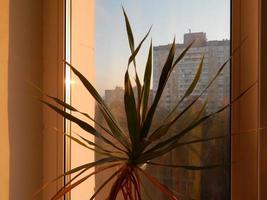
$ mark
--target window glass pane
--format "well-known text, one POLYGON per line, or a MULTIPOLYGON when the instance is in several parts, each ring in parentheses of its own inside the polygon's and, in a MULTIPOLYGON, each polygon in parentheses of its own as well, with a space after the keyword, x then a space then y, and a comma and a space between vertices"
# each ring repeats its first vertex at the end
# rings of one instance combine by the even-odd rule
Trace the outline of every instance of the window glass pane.
MULTIPOLYGON (((230 0, 209 0, 204 2, 196 0, 185 0, 179 1, 175 0, 159 1, 152 0, 140 1, 123 1, 122 3, 128 14, 133 28, 136 41, 140 41, 152 23, 153 25, 151 35, 153 39, 153 84, 151 91, 155 93, 159 81, 160 73, 166 59, 173 37, 176 36, 177 57, 190 41, 195 40, 194 45, 184 59, 175 69, 162 96, 154 122, 155 127, 162 121, 183 95, 193 79, 197 66, 202 56, 205 55, 203 74, 196 88, 190 97, 186 99, 179 109, 182 110, 195 97, 200 94, 219 68, 229 57, 230 49, 230 0)), ((123 128, 127 129, 123 101, 123 80, 128 57, 130 53, 120 1, 98 0, 96 4, 96 83, 107 103, 115 113, 123 128)), ((182 199, 227 199, 229 195, 229 171, 227 167, 222 167, 201 171, 192 171, 154 166, 146 166, 146 170, 174 191, 182 199)), ((229 157, 229 146, 227 138, 203 143, 198 143, 176 149, 156 160, 162 163, 186 165, 200 165, 227 164, 229 157)), ((169 134, 176 134, 191 119, 208 97, 208 104, 205 114, 214 112, 227 102, 230 94, 230 75, 228 65, 214 84, 200 99, 194 108, 187 113, 183 120, 175 124, 169 134)), ((229 112, 227 110, 192 131, 192 133, 184 137, 184 141, 226 135, 229 131, 229 112)), ((138 72, 142 74, 145 66, 148 46, 148 42, 137 60, 138 72)), ((153 199, 165 199, 164 195, 149 186, 147 190, 153 199)), ((96 175, 96 185, 100 184, 104 178, 104 174, 96 175)), ((98 199, 104 199, 105 193, 98 199)))
MULTIPOLYGON (((152 81, 149 100, 150 104, 154 99, 160 78, 160 74, 165 62, 174 37, 176 44, 175 59, 194 40, 193 46, 175 68, 167 83, 158 105, 152 125, 151 133, 161 124, 183 96, 194 78, 198 66, 204 55, 203 68, 201 77, 196 87, 189 97, 185 98, 173 114, 174 116, 181 112, 203 91, 216 74, 218 70, 229 57, 230 53, 230 0, 207 0, 203 1, 197 0, 142 0, 128 1, 96 0, 95 5, 95 44, 94 48, 95 56, 95 85, 125 132, 128 132, 127 123, 124 107, 124 76, 130 52, 121 4, 125 9, 130 21, 135 39, 135 47, 141 41, 151 25, 153 25, 150 35, 142 47, 136 59, 137 71, 142 82, 151 37, 153 42, 153 64, 152 81)), ((230 110, 226 109, 203 123, 181 138, 180 143, 214 138, 205 142, 198 142, 187 145, 183 145, 152 161, 156 163, 185 166, 212 166, 207 170, 188 170, 181 168, 164 167, 147 164, 142 166, 145 171, 156 178, 176 195, 179 200, 200 199, 205 200, 209 199, 224 200, 229 199, 230 177, 229 165, 230 159, 230 142, 228 136, 230 129, 230 110)), ((230 76, 229 63, 224 69, 208 90, 204 92, 194 106, 185 113, 171 128, 161 141, 180 132, 194 120, 207 100, 208 104, 200 117, 213 113, 228 103, 230 95, 230 76)), ((142 198, 162 200, 167 198, 145 178, 141 178, 141 182, 146 186, 142 190, 142 198)), ((95 190, 115 171, 108 170, 95 176, 95 190)), ((96 105, 94 119, 106 127, 105 119, 96 105)), ((101 200, 106 198, 114 180, 95 198, 101 200)), ((134 81, 133 65, 130 69, 135 95, 137 91, 134 81)), ((98 126, 95 126, 97 130, 108 137, 106 133, 98 126)), ((99 140, 95 139, 97 145, 106 145, 99 140)), ((95 160, 103 158, 99 154, 95 154, 95 160)), ((116 145, 116 140, 109 139, 116 145)), ((115 150, 111 146, 109 150, 115 150)))

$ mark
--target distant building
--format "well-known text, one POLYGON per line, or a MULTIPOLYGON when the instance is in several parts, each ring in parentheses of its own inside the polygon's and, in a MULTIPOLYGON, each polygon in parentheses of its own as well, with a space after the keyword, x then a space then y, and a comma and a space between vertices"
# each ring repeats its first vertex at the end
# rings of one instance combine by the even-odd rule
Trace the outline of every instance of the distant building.
MULTIPOLYGON (((207 33, 200 32, 196 33, 188 33, 184 34, 184 42, 181 44, 176 44, 176 59, 180 54, 193 40, 194 44, 182 60, 178 64, 175 68, 167 84, 162 96, 160 103, 162 106, 169 110, 176 104, 178 99, 181 98, 193 79, 198 65, 199 65, 202 56, 205 56, 203 69, 201 78, 197 86, 191 96, 196 96, 200 94, 209 81, 214 75, 216 71, 230 56, 230 40, 225 40, 207 41, 206 34, 207 33)), ((202 96, 201 100, 204 101, 208 94, 209 98, 208 110, 213 111, 217 109, 223 102, 229 98, 230 79, 229 64, 226 65, 225 69, 215 82, 211 88, 202 96)), ((157 46, 153 48, 153 91, 155 92, 158 86, 161 71, 163 67, 171 45, 157 46)))
POLYGON ((124 100, 124 89, 121 87, 116 86, 115 89, 113 89, 105 90, 105 102, 109 104, 115 101, 118 101, 123 102, 124 100))

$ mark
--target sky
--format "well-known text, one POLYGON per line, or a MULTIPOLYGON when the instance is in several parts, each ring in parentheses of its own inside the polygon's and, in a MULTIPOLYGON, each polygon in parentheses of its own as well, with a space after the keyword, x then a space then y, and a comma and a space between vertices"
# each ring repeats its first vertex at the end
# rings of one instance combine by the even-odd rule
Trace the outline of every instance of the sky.
POLYGON ((113 89, 117 86, 122 86, 127 62, 130 53, 124 19, 121 6, 125 8, 132 27, 135 39, 135 43, 138 44, 151 25, 153 26, 151 33, 140 54, 137 58, 138 72, 142 75, 147 57, 149 44, 151 37, 153 42, 153 46, 170 44, 175 36, 178 43, 182 43, 184 33, 188 33, 189 29, 193 32, 206 32, 208 40, 230 39, 230 0, 96 0, 96 10, 95 14, 96 26, 96 85, 103 95, 105 89, 113 89))

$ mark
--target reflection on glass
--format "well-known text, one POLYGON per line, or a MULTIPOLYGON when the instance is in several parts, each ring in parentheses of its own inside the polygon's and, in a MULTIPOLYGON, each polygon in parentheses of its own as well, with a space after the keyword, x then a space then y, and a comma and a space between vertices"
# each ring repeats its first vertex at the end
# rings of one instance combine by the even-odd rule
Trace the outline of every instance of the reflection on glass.
MULTIPOLYGON (((196 0, 148 0, 124 1, 96 0, 96 83, 98 88, 124 130, 127 130, 123 99, 124 92, 123 85, 123 79, 128 57, 130 53, 121 7, 122 3, 130 18, 134 33, 138 42, 147 31, 151 24, 153 24, 151 35, 153 39, 153 82, 151 90, 151 95, 156 90, 159 80, 159 75, 163 66, 174 35, 176 36, 176 57, 190 42, 195 41, 192 48, 175 70, 168 82, 157 110, 157 114, 153 122, 155 125, 161 122, 185 92, 194 76, 197 67, 202 57, 205 56, 202 77, 192 95, 184 101, 177 112, 186 106, 195 96, 199 95, 219 67, 228 59, 230 52, 230 0, 206 0, 205 2, 196 0)), ((229 161, 229 140, 225 137, 217 140, 213 140, 203 143, 198 143, 178 148, 158 159, 161 163, 181 165, 210 165, 219 164, 223 166, 201 171, 193 171, 155 166, 144 166, 146 170, 167 186, 182 200, 193 199, 199 199, 206 200, 210 199, 223 200, 229 199, 229 161)), ((229 101, 230 90, 230 71, 228 66, 224 70, 214 84, 200 99, 194 108, 188 111, 184 118, 174 125, 168 134, 172 134, 182 129, 200 107, 208 100, 206 114, 213 112, 229 101)), ((184 141, 196 140, 202 138, 215 137, 229 134, 229 109, 193 130, 191 134, 184 137, 184 141)), ((143 199, 165 199, 164 195, 150 184, 146 179, 141 180, 146 188, 143 192, 143 199)), ((138 71, 142 76, 147 54, 149 41, 137 59, 138 71)), ((95 175, 97 189, 103 181, 109 177, 111 171, 95 175)), ((103 117, 96 107, 95 120, 105 125, 103 117)), ((106 187, 96 199, 100 200, 105 199, 110 188, 106 187)), ((95 155, 96 160, 102 156, 95 155)), ((95 140, 100 144, 102 141, 95 140)))

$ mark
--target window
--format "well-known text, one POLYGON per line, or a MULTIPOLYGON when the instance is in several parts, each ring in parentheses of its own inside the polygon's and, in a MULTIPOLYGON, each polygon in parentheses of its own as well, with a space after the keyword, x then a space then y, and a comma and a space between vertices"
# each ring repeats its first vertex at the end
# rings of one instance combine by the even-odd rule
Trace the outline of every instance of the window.
MULTIPOLYGON (((202 54, 206 56, 203 76, 193 94, 180 107, 186 106, 194 96, 199 94, 213 76, 220 65, 230 54, 230 0, 209 0, 205 3, 194 0, 188 1, 162 0, 136 1, 116 1, 100 0, 95 1, 95 8, 91 5, 83 5, 82 1, 67 1, 67 11, 69 8, 69 26, 66 30, 68 44, 67 49, 69 61, 87 75, 95 84, 123 126, 125 126, 125 119, 123 111, 123 79, 128 57, 130 53, 121 8, 121 2, 127 11, 138 43, 151 24, 153 24, 151 35, 153 39, 153 82, 151 90, 151 99, 157 88, 160 72, 174 35, 176 35, 177 49, 178 54, 191 40, 196 39, 195 44, 189 52, 188 56, 177 66, 177 70, 171 78, 166 89, 162 96, 157 116, 154 123, 161 121, 175 104, 190 84, 202 54), (90 11, 96 14, 94 21, 90 18, 89 9, 85 6, 90 6, 90 11)), ((199 172, 149 166, 145 169, 151 173, 175 192, 179 198, 184 199, 192 198, 201 199, 230 199, 230 172, 229 168, 230 156, 230 149, 229 136, 224 139, 198 144, 175 150, 157 161, 162 163, 188 165, 204 165, 221 164, 225 166, 199 172)), ((215 83, 199 102, 195 109, 199 109, 207 97, 209 102, 206 110, 206 114, 214 111, 229 101, 229 90, 218 90, 222 83, 226 88, 230 88, 229 76, 230 72, 228 65, 225 69, 221 80, 215 83)), ((197 138, 217 136, 230 134, 230 111, 228 110, 195 130, 184 141, 197 138)), ((74 79, 73 84, 69 81, 66 86, 71 92, 66 94, 69 101, 92 114, 99 120, 103 120, 91 99, 81 91, 82 86, 74 79), (88 101, 92 104, 88 109, 88 101)), ((71 143, 66 143, 67 151, 66 157, 68 161, 66 168, 70 168, 88 159, 99 159, 97 155, 90 155, 71 143)), ((71 195, 71 200, 88 198, 88 186, 93 193, 93 184, 97 188, 109 173, 96 176, 94 180, 85 186, 86 194, 79 195, 74 191, 71 195)), ((147 42, 138 58, 138 70, 142 78, 148 44, 147 42)), ((148 191, 153 199, 165 199, 162 195, 148 185, 148 191)), ((67 124, 70 132, 79 132, 78 128, 71 124, 67 124)), ((184 125, 177 123, 172 131, 176 131, 184 125)), ((95 199, 104 199, 107 189, 101 195, 95 199)), ((194 113, 194 109, 185 117, 190 118, 194 113)), ((70 79, 71 75, 66 67, 66 74, 70 79)))

